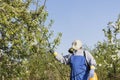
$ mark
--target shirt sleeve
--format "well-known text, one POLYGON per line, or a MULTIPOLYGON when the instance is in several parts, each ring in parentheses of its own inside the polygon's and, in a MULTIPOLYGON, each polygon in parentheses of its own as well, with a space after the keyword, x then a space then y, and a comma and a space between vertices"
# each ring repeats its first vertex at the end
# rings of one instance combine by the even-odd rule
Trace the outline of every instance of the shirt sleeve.
POLYGON ((94 58, 90 52, 86 51, 85 50, 86 56, 87 62, 88 62, 90 66, 96 66, 96 62, 94 58))
POLYGON ((71 54, 70 54, 63 56, 61 54, 57 54, 56 57, 56 59, 60 62, 64 64, 69 64, 70 60, 71 54))

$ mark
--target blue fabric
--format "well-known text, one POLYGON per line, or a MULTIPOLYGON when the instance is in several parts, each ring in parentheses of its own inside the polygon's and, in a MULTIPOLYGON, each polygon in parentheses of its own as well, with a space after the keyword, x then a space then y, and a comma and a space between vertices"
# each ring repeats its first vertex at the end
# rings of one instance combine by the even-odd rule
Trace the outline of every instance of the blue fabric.
POLYGON ((81 55, 77 56, 79 55, 75 56, 77 55, 72 55, 70 59, 70 63, 71 71, 70 80, 87 80, 88 78, 89 69, 86 64, 86 61, 84 56, 79 56, 81 55))
POLYGON ((94 75, 94 69, 91 69, 89 72, 89 78, 92 78, 94 75))

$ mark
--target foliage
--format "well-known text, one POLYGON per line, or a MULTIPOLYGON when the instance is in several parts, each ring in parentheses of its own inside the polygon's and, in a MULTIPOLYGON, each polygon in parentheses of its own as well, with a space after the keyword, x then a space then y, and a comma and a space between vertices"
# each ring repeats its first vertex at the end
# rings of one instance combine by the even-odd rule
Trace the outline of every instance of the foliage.
POLYGON ((62 80, 59 78, 63 78, 60 76, 59 77, 60 73, 56 69, 59 65, 60 64, 56 63, 52 55, 50 53, 49 55, 49 50, 52 49, 56 48, 59 44, 60 43, 61 33, 57 33, 59 34, 53 39, 53 31, 51 30, 50 29, 53 22, 51 19, 50 22, 47 26, 46 23, 48 13, 45 9, 45 4, 46 0, 45 1, 43 5, 37 6, 37 10, 32 10, 31 12, 30 7, 35 0, 0 0, 0 80, 54 80, 62 80), (56 67, 54 66, 52 65, 56 65, 56 67))
POLYGON ((120 41, 119 37, 120 33, 120 16, 117 21, 115 23, 111 22, 108 23, 107 29, 103 29, 106 39, 102 42, 98 42, 95 49, 94 48, 93 52, 98 64, 97 71, 97 72, 99 76, 99 80, 109 80, 111 78, 115 80, 119 80, 116 78, 114 78, 120 75, 119 72, 120 74, 120 41))

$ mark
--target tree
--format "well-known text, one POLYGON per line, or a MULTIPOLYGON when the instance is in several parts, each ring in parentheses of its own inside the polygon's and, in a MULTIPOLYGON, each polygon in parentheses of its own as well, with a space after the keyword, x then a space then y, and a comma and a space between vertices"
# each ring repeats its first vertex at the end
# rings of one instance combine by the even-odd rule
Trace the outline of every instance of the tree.
POLYGON ((104 34, 106 38, 103 42, 98 42, 96 46, 96 47, 93 52, 98 64, 97 71, 98 72, 100 80, 109 80, 109 78, 113 77, 114 80, 118 80, 119 80, 120 78, 118 79, 116 78, 119 76, 120 76, 120 67, 119 69, 120 65, 120 52, 119 54, 120 48, 120 37, 119 39, 120 31, 120 16, 117 21, 115 23, 111 22, 108 23, 107 29, 103 29, 104 33, 104 34))
POLYGON ((47 54, 50 49, 54 49, 60 42, 61 33, 57 33, 59 34, 53 40, 53 32, 54 31, 50 30, 51 25, 53 22, 51 19, 50 22, 47 26, 46 23, 48 13, 45 8, 45 6, 46 0, 44 2, 42 5, 39 6, 38 5, 36 9, 31 11, 30 8, 29 8, 34 0, 0 0, 0 52, 2 56, 1 55, 0 70, 0 79, 3 80, 35 80, 39 79, 44 80, 51 80, 55 79, 56 80, 60 80, 56 78, 55 77, 60 74, 54 74, 59 72, 55 71, 52 65, 55 64, 55 61, 52 61, 53 59, 50 54, 47 54))

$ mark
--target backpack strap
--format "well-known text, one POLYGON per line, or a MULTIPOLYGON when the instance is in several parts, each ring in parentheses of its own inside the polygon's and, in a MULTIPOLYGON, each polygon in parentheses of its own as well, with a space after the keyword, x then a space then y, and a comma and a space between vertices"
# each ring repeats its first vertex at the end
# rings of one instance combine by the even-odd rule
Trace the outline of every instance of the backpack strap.
POLYGON ((85 51, 83 51, 86 62, 87 65, 90 69, 90 66, 86 58, 86 54, 85 51))

